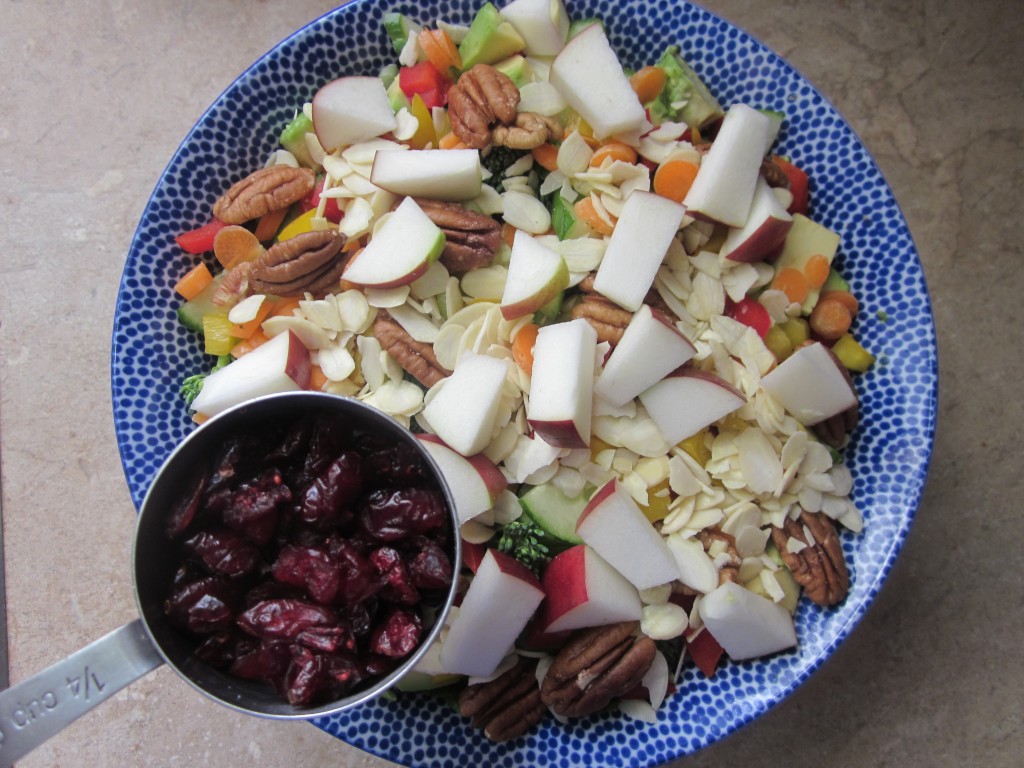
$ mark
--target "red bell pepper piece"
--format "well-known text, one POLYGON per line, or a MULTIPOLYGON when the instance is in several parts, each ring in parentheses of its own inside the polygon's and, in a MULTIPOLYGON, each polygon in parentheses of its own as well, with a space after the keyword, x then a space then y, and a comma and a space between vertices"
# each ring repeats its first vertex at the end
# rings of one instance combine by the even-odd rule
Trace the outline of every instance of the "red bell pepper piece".
POLYGON ((775 155, 772 160, 786 173, 790 183, 790 190, 793 196, 793 201, 788 210, 791 214, 796 213, 807 215, 809 208, 809 178, 806 172, 789 162, 775 155))
POLYGON ((447 103, 447 97, 451 82, 432 64, 428 60, 409 67, 402 67, 399 72, 399 86, 407 98, 411 100, 418 93, 428 109, 443 106, 447 103))
POLYGON ((688 653, 702 673, 708 678, 713 677, 724 651, 709 631, 705 628, 687 642, 688 653))
POLYGON ((220 230, 227 226, 227 224, 215 218, 205 225, 178 235, 175 240, 182 249, 191 254, 201 254, 213 250, 213 242, 216 235, 220 230))
MULTIPOLYGON (((300 202, 300 207, 303 212, 315 209, 319 206, 321 195, 325 182, 325 177, 319 176, 312 190, 300 202)), ((334 223, 338 223, 342 220, 344 213, 339 207, 337 198, 328 198, 324 210, 324 218, 334 223)))

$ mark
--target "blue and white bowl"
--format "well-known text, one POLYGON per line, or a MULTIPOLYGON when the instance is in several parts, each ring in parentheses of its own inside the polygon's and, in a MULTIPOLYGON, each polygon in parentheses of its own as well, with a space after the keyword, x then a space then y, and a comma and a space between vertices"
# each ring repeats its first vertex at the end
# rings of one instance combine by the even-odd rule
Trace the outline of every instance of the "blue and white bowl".
MULTIPOLYGON (((870 372, 857 378, 862 422, 846 455, 855 478, 853 497, 866 518, 862 535, 841 535, 852 578, 850 594, 838 608, 823 610, 803 600, 796 617, 800 648, 765 660, 725 664, 710 681, 689 666, 652 726, 613 713, 561 724, 551 720, 512 744, 493 745, 443 703, 426 695, 403 696, 400 702, 383 701, 314 722, 318 727, 362 749, 406 766, 652 766, 694 752, 757 717, 798 687, 850 633, 880 589, 904 541, 921 496, 933 442, 937 402, 937 356, 933 322, 922 267, 902 213, 874 161, 853 131, 825 98, 784 60, 740 29, 700 8, 677 0, 567 0, 572 18, 601 17, 625 66, 651 64, 668 44, 676 44, 723 105, 739 102, 787 114, 777 147, 811 174, 812 218, 842 234, 838 265, 862 301, 856 335, 879 359, 870 372)), ((133 501, 139 505, 159 465, 193 427, 177 389, 183 377, 210 367, 194 335, 176 321, 173 285, 193 261, 174 244, 174 235, 206 222, 214 200, 235 180, 262 165, 290 117, 324 82, 346 74, 375 74, 395 57, 380 22, 383 12, 396 9, 423 21, 469 22, 478 4, 448 0, 394 4, 387 0, 357 0, 305 26, 261 58, 224 91, 185 138, 161 177, 143 214, 124 268, 113 331, 112 392, 117 439, 133 501)))

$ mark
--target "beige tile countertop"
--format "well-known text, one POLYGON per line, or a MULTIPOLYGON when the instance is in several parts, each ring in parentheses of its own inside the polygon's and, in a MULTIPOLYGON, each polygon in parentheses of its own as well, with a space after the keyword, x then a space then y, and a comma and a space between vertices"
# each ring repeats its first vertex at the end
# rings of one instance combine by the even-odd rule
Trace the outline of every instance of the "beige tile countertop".
MULTIPOLYGON (((1024 497, 1023 400, 1013 388, 1024 378, 1024 285, 1020 236, 1024 166, 1024 33, 1017 3, 1006 0, 841 0, 705 0, 704 5, 753 33, 787 58, 832 100, 872 151, 902 205, 922 257, 936 313, 941 365, 940 421, 929 483, 908 543, 879 599, 837 654, 786 702, 717 745, 673 765, 814 768, 825 766, 1017 766, 1024 751, 1024 627, 1020 499, 1024 497)), ((271 45, 332 7, 330 0, 80 0, 1 0, 0 11, 0 449, 10 676, 16 682, 135 617, 128 566, 134 518, 114 439, 109 390, 110 335, 120 273, 135 226, 162 168, 194 121, 231 80, 271 45)), ((273 723, 237 715, 196 695, 171 672, 162 668, 85 717, 20 763, 28 767, 388 765, 303 723, 273 723)))

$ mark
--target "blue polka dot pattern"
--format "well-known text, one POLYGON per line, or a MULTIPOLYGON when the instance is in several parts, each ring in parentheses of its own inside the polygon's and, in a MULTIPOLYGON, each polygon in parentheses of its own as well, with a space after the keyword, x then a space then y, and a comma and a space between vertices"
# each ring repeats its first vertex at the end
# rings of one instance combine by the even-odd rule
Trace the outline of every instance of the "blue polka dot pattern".
MULTIPOLYGON (((492 745, 447 707, 426 695, 404 696, 400 703, 383 701, 315 722, 320 728, 367 751, 408 766, 651 766, 694 752, 763 713, 805 680, 850 632, 880 588, 902 544, 919 501, 930 457, 936 416, 937 362, 933 322, 922 269, 901 211, 874 162, 850 127, 818 92, 777 55, 740 30, 704 10, 681 2, 568 0, 573 18, 602 17, 626 66, 638 67, 655 59, 667 44, 676 44, 724 105, 741 102, 787 114, 777 150, 792 157, 812 176, 812 217, 842 234, 839 266, 863 301, 856 334, 879 359, 873 370, 857 379, 863 420, 849 453, 856 501, 865 514, 866 530, 859 536, 844 536, 844 548, 852 570, 851 593, 838 609, 824 611, 804 601, 797 615, 800 649, 755 662, 726 664, 711 681, 690 667, 653 725, 643 725, 617 715, 602 715, 561 726, 552 720, 511 745, 492 745)), ((172 242, 175 234, 206 222, 213 201, 228 185, 260 165, 293 112, 325 82, 342 74, 372 74, 394 59, 379 20, 384 10, 402 10, 421 20, 469 21, 476 4, 442 0, 394 5, 383 0, 358 0, 304 27, 258 61, 216 100, 176 151, 149 200, 127 259, 118 299, 113 334, 112 389, 117 438, 132 498, 138 506, 159 465, 192 427, 177 391, 182 377, 209 366, 194 336, 176 321, 173 284, 191 263, 172 242)))

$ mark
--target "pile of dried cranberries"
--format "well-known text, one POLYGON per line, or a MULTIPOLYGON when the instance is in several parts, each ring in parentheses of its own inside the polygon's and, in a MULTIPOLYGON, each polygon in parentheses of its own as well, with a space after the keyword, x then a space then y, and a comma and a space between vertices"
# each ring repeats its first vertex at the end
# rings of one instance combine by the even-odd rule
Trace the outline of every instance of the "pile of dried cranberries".
POLYGON ((309 417, 298 423, 260 426, 231 439, 170 517, 167 533, 180 546, 180 564, 165 603, 165 612, 176 625, 197 637, 197 657, 240 678, 267 681, 293 706, 306 706, 339 699, 393 671, 421 642, 428 613, 443 602, 452 581, 452 527, 444 496, 422 459, 411 447, 331 421, 309 417))

